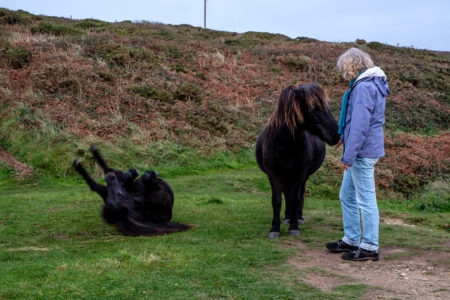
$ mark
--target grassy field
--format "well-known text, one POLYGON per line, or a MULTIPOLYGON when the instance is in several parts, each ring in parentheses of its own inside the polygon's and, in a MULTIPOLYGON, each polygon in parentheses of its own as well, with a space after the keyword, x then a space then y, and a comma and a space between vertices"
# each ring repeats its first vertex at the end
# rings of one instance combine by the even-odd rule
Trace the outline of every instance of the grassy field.
MULTIPOLYGON (((290 257, 302 255, 288 244, 298 238, 306 247, 303 251, 322 249, 324 242, 340 238, 342 234, 337 187, 327 187, 316 184, 324 174, 320 172, 310 181, 305 212, 306 222, 301 228, 301 238, 287 237, 287 224, 282 227, 282 238, 270 241, 267 236, 271 221, 270 187, 264 175, 255 167, 240 170, 224 171, 167 178, 175 193, 174 221, 193 224, 195 228, 186 232, 154 237, 125 237, 104 223, 100 217, 101 198, 78 179, 70 178, 60 181, 53 179, 39 183, 15 183, 2 174, 0 189, 0 284, 0 299, 9 299, 199 299, 359 299, 370 287, 359 284, 341 285, 328 294, 301 280, 309 274, 295 269, 288 262, 290 257)), ((381 225, 381 242, 383 246, 393 245, 408 248, 412 251, 428 249, 447 250, 445 244, 449 233, 438 226, 449 217, 447 213, 429 213, 408 208, 404 202, 393 202, 380 199, 380 214, 421 224, 415 228, 381 225)), ((331 255, 324 251, 322 255, 331 255)))

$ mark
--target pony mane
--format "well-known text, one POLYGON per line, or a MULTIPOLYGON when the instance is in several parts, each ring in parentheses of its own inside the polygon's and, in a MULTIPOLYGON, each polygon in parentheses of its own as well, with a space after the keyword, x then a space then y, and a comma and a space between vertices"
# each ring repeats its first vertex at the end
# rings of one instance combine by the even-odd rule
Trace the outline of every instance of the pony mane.
POLYGON ((329 105, 329 100, 328 95, 325 90, 321 88, 318 84, 314 83, 313 84, 296 86, 290 86, 282 90, 279 99, 278 104, 268 123, 268 128, 278 128, 283 125, 286 125, 293 134, 299 122, 301 125, 304 121, 304 114, 303 110, 307 109, 309 111, 317 107, 321 109, 326 109, 329 105))

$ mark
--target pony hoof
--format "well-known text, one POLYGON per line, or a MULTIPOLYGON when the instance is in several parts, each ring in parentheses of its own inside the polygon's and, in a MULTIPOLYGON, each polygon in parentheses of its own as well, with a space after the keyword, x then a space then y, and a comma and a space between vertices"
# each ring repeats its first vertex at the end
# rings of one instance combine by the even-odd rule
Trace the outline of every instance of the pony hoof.
POLYGON ((93 153, 97 151, 98 151, 97 146, 94 144, 93 143, 90 147, 90 151, 93 153))
POLYGON ((269 232, 269 235, 268 236, 270 239, 275 238, 279 238, 280 236, 280 232, 269 232))
POLYGON ((80 165, 81 164, 79 160, 76 158, 75 160, 74 158, 73 165, 75 167, 76 167, 80 165))
POLYGON ((289 224, 290 223, 290 219, 284 219, 283 222, 283 224, 289 224))
POLYGON ((300 236, 300 231, 298 230, 288 230, 288 235, 293 236, 300 236))

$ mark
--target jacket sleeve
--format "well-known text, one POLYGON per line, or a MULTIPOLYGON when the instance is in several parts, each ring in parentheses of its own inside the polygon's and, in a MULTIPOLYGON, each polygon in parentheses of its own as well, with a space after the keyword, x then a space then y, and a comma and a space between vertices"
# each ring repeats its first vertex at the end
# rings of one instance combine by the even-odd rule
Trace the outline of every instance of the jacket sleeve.
POLYGON ((357 156, 365 141, 369 130, 372 114, 375 104, 375 100, 373 96, 371 96, 371 87, 365 84, 361 84, 352 91, 350 102, 352 109, 351 122, 346 126, 350 126, 347 138, 346 139, 343 158, 342 157, 342 162, 348 165, 352 165, 354 160, 357 156))

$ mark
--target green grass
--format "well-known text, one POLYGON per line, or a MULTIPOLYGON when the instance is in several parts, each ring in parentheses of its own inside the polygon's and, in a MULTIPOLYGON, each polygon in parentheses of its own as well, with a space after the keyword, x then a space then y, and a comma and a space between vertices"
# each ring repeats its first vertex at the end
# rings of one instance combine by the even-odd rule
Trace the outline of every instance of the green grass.
MULTIPOLYGON (((287 226, 283 224, 281 240, 268 240, 267 235, 271 222, 270 188, 264 174, 255 167, 241 170, 213 172, 167 178, 175 193, 174 221, 193 224, 195 228, 187 232, 155 237, 125 237, 104 223, 100 217, 101 199, 77 178, 51 179, 38 183, 32 180, 22 183, 11 181, 11 170, 1 164, 0 184, 0 299, 65 299, 69 298, 96 299, 300 299, 358 299, 368 287, 363 285, 345 285, 338 287, 331 293, 324 293, 317 288, 301 281, 301 272, 288 264, 288 258, 296 254, 292 248, 282 246, 284 241, 294 238, 286 236, 287 226)), ((324 242, 342 236, 340 209, 336 188, 320 190, 320 185, 313 188, 305 207, 306 224, 301 227, 301 241, 310 249, 321 248, 324 242)), ((420 251, 439 244, 449 236, 444 230, 425 225, 413 229, 382 225, 381 230, 382 244, 406 247, 420 251)), ((406 217, 412 214, 405 204, 380 201, 380 209, 383 213, 398 214, 406 217)), ((448 214, 422 212, 425 223, 433 224, 440 217, 448 218, 448 214)))

